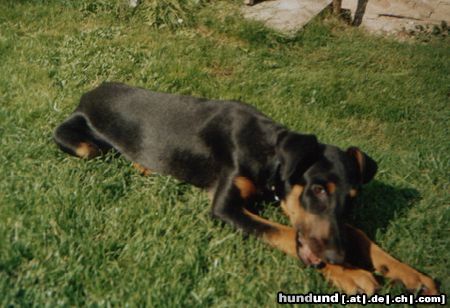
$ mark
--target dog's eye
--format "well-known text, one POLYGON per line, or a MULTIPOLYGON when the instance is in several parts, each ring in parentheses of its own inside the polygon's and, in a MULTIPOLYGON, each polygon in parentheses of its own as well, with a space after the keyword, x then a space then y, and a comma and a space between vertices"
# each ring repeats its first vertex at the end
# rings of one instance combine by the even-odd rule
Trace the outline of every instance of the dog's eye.
POLYGON ((318 196, 322 196, 326 194, 326 188, 325 190, 324 186, 317 184, 313 184, 315 185, 312 185, 311 189, 314 194, 314 195, 318 196))

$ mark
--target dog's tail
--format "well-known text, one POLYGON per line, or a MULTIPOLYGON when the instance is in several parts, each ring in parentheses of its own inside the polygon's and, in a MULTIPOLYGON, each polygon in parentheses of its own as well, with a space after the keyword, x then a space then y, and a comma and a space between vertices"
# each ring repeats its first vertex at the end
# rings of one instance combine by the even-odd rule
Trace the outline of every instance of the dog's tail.
POLYGON ((75 156, 89 159, 97 156, 110 150, 112 146, 104 140, 89 127, 88 122, 83 114, 79 113, 75 113, 59 126, 56 129, 54 133, 54 140, 63 151, 75 156))

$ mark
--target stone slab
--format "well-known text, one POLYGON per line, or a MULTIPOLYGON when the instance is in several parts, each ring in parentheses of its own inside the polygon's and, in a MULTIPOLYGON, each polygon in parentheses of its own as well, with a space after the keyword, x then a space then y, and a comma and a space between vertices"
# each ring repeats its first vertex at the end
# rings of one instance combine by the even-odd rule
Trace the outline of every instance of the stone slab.
MULTIPOLYGON (((427 25, 440 24, 443 20, 450 24, 450 0, 368 0, 366 6, 361 25, 370 31, 378 33, 385 33, 394 34, 406 30, 414 30, 417 25, 427 25)), ((365 2, 360 0, 343 0, 342 4, 342 8, 351 10, 353 18, 357 7, 358 2, 365 2)))
POLYGON ((267 26, 284 33, 293 33, 299 30, 312 19, 326 8, 333 0, 273 0, 271 1, 264 1, 252 6, 244 6, 242 10, 244 17, 262 22, 267 26))

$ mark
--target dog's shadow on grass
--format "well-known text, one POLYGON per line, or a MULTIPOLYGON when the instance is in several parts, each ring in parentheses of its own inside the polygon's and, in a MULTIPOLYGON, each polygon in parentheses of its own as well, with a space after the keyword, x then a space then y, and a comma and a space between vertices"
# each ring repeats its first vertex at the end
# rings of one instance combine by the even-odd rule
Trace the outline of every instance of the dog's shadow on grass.
POLYGON ((420 194, 417 190, 413 188, 395 187, 376 180, 365 187, 355 201, 348 216, 348 222, 354 226, 362 229, 370 238, 374 238, 376 231, 385 229, 393 219, 403 216, 412 206, 416 202, 420 199, 420 194))

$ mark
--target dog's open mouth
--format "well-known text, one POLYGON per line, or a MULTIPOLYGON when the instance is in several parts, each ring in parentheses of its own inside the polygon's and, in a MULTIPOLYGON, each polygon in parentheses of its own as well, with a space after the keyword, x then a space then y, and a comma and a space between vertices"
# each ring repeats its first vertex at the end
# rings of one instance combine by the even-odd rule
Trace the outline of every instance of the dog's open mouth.
POLYGON ((297 237, 297 251, 298 255, 305 265, 314 267, 319 268, 323 267, 324 263, 321 258, 317 257, 314 253, 309 246, 300 240, 300 234, 298 234, 297 237))

